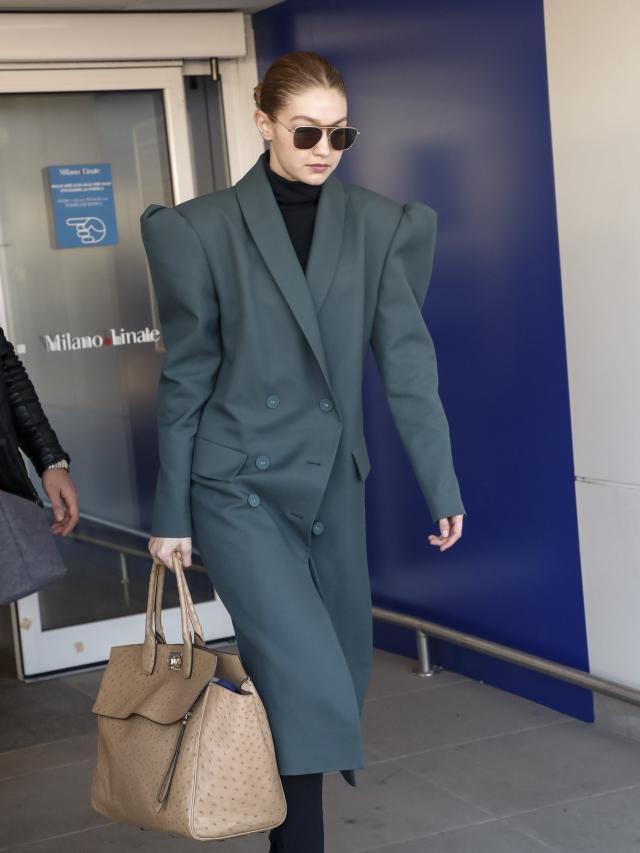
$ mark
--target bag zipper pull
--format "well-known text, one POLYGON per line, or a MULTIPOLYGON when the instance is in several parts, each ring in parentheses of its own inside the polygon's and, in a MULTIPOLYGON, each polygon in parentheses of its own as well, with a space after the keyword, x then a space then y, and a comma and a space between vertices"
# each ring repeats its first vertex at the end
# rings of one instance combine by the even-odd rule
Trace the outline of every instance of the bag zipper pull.
POLYGON ((168 796, 178 757, 182 740, 188 720, 192 715, 192 711, 187 711, 183 717, 182 720, 173 754, 157 795, 157 798, 160 804, 159 809, 164 804, 168 796))

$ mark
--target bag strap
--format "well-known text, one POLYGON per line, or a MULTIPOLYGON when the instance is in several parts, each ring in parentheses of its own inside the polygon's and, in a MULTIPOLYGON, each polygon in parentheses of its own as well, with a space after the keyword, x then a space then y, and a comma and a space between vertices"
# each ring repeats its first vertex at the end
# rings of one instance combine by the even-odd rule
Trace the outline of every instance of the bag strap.
MULTIPOLYGON (((154 668, 156 656, 156 645, 158 637, 154 634, 154 625, 153 610, 156 599, 158 587, 158 577, 159 571, 158 564, 153 562, 150 575, 147 602, 145 622, 145 639, 142 651, 143 655, 142 663, 144 672, 148 674, 152 673, 154 668)), ((162 631, 162 625, 155 622, 164 641, 164 635, 162 631)))
POLYGON ((205 648, 204 634, 196 612, 194 604, 189 590, 181 560, 181 556, 179 552, 174 552, 173 559, 174 568, 179 585, 181 582, 185 595, 186 608, 188 612, 190 620, 194 630, 194 638, 195 644, 205 648))
POLYGON ((157 642, 166 643, 164 631, 162 624, 162 620, 161 611, 165 577, 166 573, 164 564, 158 564, 158 569, 156 573, 156 585, 154 593, 155 597, 155 625, 154 629, 157 642))
MULTIPOLYGON (((145 674, 152 674, 155 666, 158 641, 166 642, 161 620, 162 596, 164 587, 165 565, 159 561, 153 561, 150 575, 145 624, 145 638, 142 650, 142 669, 145 674)), ((178 552, 173 552, 172 559, 179 596, 183 645, 183 660, 182 665, 183 677, 189 678, 192 670, 192 642, 190 628, 190 622, 194 630, 194 641, 196 645, 206 649, 204 634, 197 615, 184 573, 181 557, 178 552)))

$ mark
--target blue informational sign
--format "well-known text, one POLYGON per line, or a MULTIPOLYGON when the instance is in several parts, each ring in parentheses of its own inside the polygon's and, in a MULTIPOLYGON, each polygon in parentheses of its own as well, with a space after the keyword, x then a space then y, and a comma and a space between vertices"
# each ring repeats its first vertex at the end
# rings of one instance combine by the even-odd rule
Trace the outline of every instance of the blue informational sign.
POLYGON ((118 244, 118 238, 111 171, 111 165, 103 164, 48 166, 48 172, 54 219, 57 248, 88 248, 118 244))

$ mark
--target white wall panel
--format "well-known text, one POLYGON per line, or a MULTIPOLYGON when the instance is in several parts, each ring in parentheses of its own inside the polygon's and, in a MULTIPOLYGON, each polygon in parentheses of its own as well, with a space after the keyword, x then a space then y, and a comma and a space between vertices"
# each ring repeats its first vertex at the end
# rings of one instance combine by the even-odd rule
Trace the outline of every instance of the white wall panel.
POLYGON ((638 637, 640 622, 640 587, 637 558, 640 552, 640 491, 637 487, 585 482, 577 483, 577 501, 586 617, 588 632, 590 667, 592 673, 640 689, 640 665, 638 659, 638 637))
POLYGON ((638 658, 640 587, 640 198, 640 3, 634 0, 544 0, 553 153, 568 364, 582 569, 591 669, 596 673, 640 688, 640 662, 638 658))

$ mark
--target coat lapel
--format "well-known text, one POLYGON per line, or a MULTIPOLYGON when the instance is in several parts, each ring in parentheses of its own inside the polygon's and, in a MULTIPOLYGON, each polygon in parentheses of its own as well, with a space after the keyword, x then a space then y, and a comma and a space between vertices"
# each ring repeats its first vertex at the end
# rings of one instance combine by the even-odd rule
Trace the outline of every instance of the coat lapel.
POLYGON ((344 188, 339 180, 331 174, 327 179, 319 197, 312 241, 306 271, 308 286, 318 314, 335 277, 343 240, 346 205, 344 188))
POLYGON ((329 386, 331 385, 317 314, 327 294, 336 272, 343 237, 346 204, 344 190, 339 180, 332 175, 328 177, 320 193, 306 275, 301 266, 292 244, 282 216, 260 159, 254 165, 235 185, 238 201, 247 226, 262 256, 314 353, 329 386))

